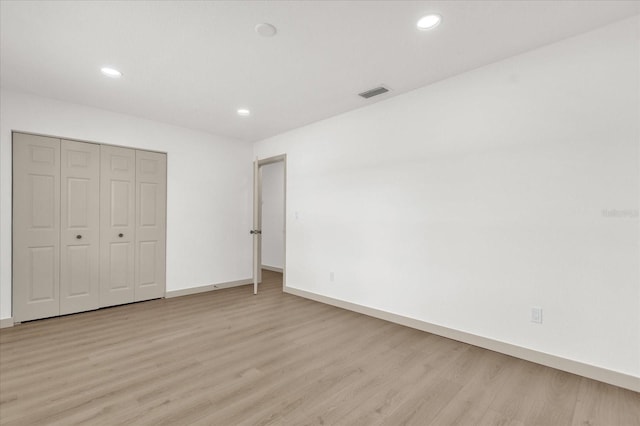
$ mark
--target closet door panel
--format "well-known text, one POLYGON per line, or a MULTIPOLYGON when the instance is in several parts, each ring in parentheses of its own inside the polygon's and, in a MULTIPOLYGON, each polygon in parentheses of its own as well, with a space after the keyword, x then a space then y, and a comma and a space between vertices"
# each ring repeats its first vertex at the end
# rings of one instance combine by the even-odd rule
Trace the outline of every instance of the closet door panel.
POLYGON ((60 310, 59 290, 60 240, 60 139, 17 133, 13 133, 13 140, 13 316, 15 322, 19 322, 58 315, 60 310))
POLYGON ((135 301, 164 297, 166 284, 165 266, 166 236, 166 154, 143 151, 136 151, 136 193, 136 258, 135 301))
POLYGON ((131 149, 107 146, 101 146, 100 206, 101 210, 100 221, 100 306, 109 306, 133 302, 134 298, 135 268, 135 204, 136 165, 135 150, 131 149))
POLYGON ((96 144, 61 140, 61 226, 60 313, 65 314, 95 309, 99 307, 99 212, 100 146, 96 144))

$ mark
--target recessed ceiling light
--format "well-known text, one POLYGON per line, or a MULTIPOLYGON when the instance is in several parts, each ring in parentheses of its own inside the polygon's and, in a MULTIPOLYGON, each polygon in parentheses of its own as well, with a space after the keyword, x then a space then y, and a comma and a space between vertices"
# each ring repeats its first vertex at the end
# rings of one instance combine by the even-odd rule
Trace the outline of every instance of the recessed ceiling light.
POLYGON ((121 72, 113 68, 107 67, 102 67, 101 70, 102 74, 109 77, 114 78, 118 78, 122 76, 121 72))
POLYGON ((417 23, 417 28, 420 30, 428 30, 434 28, 440 24, 442 20, 441 16, 437 14, 429 14, 421 18, 417 23))
POLYGON ((251 113, 249 109, 242 108, 237 110, 237 114, 241 116, 249 116, 251 113))
POLYGON ((257 25, 256 25, 254 29, 255 29, 256 33, 264 37, 270 37, 274 36, 277 32, 277 31, 276 27, 271 24, 267 23, 262 23, 257 25))

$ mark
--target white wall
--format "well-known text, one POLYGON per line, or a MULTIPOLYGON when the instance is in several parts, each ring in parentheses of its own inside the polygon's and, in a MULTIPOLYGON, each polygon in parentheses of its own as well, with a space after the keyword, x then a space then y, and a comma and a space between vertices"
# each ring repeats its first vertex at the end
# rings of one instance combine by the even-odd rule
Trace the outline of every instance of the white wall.
POLYGON ((253 151, 261 158, 287 153, 287 286, 370 307, 634 376, 640 376, 640 332, 639 173, 640 61, 637 17, 487 66, 388 100, 259 142, 253 151), (535 305, 544 308, 544 324, 530 323, 530 309, 535 305), (602 214, 603 209, 626 210, 631 217, 610 218, 602 214))
POLYGON ((167 263, 167 291, 251 278, 251 239, 247 231, 251 228, 252 170, 252 145, 196 131, 102 110, 4 90, 0 91, 0 235, 0 318, 11 318, 11 131, 15 130, 152 150, 168 152, 167 263))
POLYGON ((284 222, 285 218, 284 203, 284 162, 275 162, 260 167, 262 178, 262 265, 283 269, 284 265, 284 222))

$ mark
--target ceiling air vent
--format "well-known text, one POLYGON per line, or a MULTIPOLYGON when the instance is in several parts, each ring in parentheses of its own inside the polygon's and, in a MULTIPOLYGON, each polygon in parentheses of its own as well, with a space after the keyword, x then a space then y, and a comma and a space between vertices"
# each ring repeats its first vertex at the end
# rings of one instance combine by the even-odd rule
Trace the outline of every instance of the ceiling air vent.
POLYGON ((358 94, 360 96, 366 99, 385 93, 390 91, 386 88, 382 86, 381 86, 366 91, 358 94))

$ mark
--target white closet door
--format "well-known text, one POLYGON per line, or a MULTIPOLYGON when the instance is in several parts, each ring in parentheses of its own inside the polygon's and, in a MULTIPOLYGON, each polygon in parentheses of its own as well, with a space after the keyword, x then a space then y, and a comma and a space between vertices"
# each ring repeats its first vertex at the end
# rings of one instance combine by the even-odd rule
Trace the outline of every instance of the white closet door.
POLYGON ((61 140, 61 221, 60 306, 60 313, 65 314, 95 309, 99 308, 99 202, 100 146, 96 144, 61 140))
POLYGON ((102 145, 101 150, 100 205, 101 210, 100 221, 100 307, 129 303, 134 301, 134 294, 135 218, 135 150, 102 145))
POLYGON ((166 280, 165 273, 165 262, 166 244, 165 240, 166 228, 166 154, 137 150, 136 155, 136 264, 135 281, 135 301, 164 297, 166 280))
POLYGON ((19 322, 58 315, 60 310, 59 290, 60 239, 60 139, 14 133, 13 138, 13 313, 14 321, 19 322))

